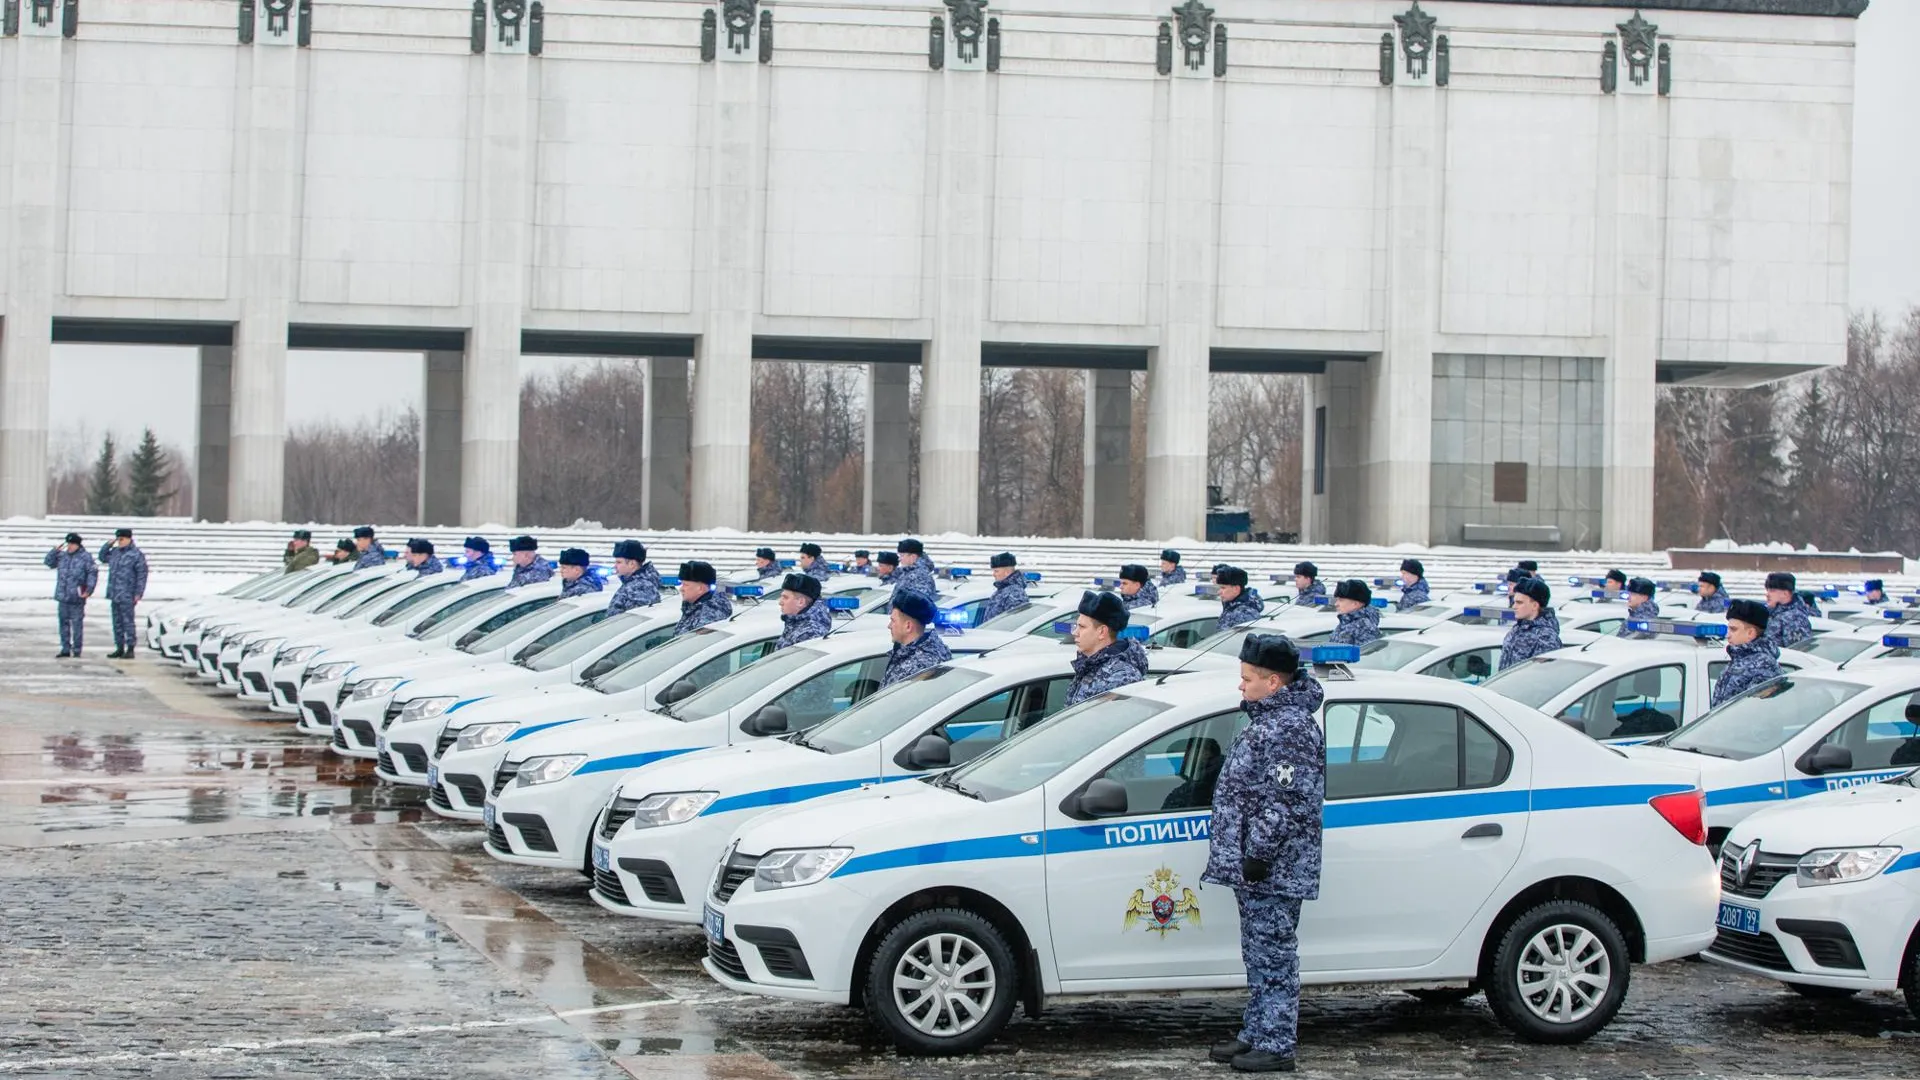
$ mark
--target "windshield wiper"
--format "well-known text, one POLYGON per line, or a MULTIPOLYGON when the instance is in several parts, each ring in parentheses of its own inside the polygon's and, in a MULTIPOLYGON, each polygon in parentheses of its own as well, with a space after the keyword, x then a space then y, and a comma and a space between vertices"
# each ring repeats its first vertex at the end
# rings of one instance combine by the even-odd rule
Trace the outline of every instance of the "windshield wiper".
POLYGON ((1728 759, 1727 754, 1711 752, 1695 746, 1677 746, 1670 743, 1661 743, 1665 748, 1723 759, 1728 759))
POLYGON ((927 780, 930 784, 953 791, 958 794, 980 801, 986 801, 983 795, 970 789, 966 788, 953 779, 951 773, 943 772, 927 780))
POLYGON ((807 739, 804 732, 796 732, 787 737, 787 741, 792 745, 824 753, 825 749, 807 739))

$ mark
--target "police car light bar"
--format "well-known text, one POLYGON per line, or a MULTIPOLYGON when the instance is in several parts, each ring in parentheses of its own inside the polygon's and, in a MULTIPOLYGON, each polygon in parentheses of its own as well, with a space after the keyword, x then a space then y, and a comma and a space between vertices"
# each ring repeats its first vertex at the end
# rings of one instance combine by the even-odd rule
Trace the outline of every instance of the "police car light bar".
POLYGON ((937 609, 935 622, 937 627, 944 631, 959 632, 971 627, 971 615, 965 608, 937 609))
POLYGON ((836 563, 827 564, 829 572, 834 573, 845 573, 847 570, 846 564, 836 563))
POLYGON ((1473 607, 1464 609, 1461 613, 1462 617, 1467 619, 1505 621, 1517 621, 1517 613, 1510 609, 1497 609, 1473 607))
POLYGON ((1473 585, 1473 591, 1485 594, 1490 594, 1504 591, 1507 586, 1505 582, 1478 582, 1473 585))
POLYGON ((459 569, 468 565, 468 561, 460 556, 452 556, 442 561, 446 568, 453 569, 459 569))
POLYGON ((1887 635, 1882 638, 1882 645, 1889 648, 1910 649, 1914 647, 1914 638, 1909 635, 1887 635))
POLYGON ((1221 586, 1216 584, 1202 584, 1194 586, 1193 593, 1196 597, 1216 600, 1220 598, 1221 586))
POLYGON ((1678 592, 1687 592, 1698 593, 1699 582, 1684 582, 1656 581, 1655 585, 1663 591, 1678 592))
POLYGON ((659 579, 662 587, 678 587, 681 583, 678 576, 663 576, 659 579))
POLYGON ((1074 627, 1074 623, 1069 621, 1057 621, 1052 624, 1052 629, 1055 634, 1066 635, 1070 634, 1074 627))
POLYGON ((759 585, 740 584, 726 587, 726 591, 736 598, 741 599, 756 599, 764 596, 764 588, 759 585))
POLYGON ((797 559, 788 558, 776 560, 778 566, 787 569, 792 569, 798 566, 797 559))
POLYGON ((1098 577, 1092 578, 1092 584, 1099 588, 1108 589, 1113 589, 1118 588, 1121 579, 1116 578, 1098 577))
POLYGON ((943 576, 949 579, 963 579, 971 576, 972 570, 966 567, 957 567, 952 566, 942 569, 943 576))
POLYGON ((1687 637, 1697 639, 1724 638, 1728 631, 1726 624, 1705 622, 1698 623, 1669 620, 1630 620, 1625 623, 1625 629, 1630 632, 1687 637))
POLYGON ((1038 583, 1043 580, 1043 576, 1040 572, 1034 571, 1025 571, 1022 575, 1027 582, 1038 583))
POLYGON ((1117 637, 1121 640, 1131 640, 1146 641, 1149 637, 1147 626, 1135 626, 1131 625, 1122 629, 1117 637))
POLYGON ((1384 598, 1373 598, 1370 602, 1372 607, 1383 609, 1390 607, 1389 601, 1384 598))
POLYGON ((1804 590, 1819 598, 1829 600, 1838 599, 1841 594, 1839 589, 1834 587, 1829 587, 1804 590))
POLYGON ((858 597, 850 596, 836 596, 827 598, 827 606, 830 612, 854 612, 859 610, 861 601, 858 597))
POLYGON ((1295 605, 1314 606, 1328 606, 1331 602, 1329 597, 1322 595, 1297 596, 1294 601, 1295 605))
POLYGON ((1599 587, 1603 587, 1607 579, 1603 578, 1572 576, 1568 578, 1568 584, 1573 586, 1586 585, 1599 587))
POLYGON ((1326 644, 1311 647, 1309 651, 1310 662, 1317 666, 1358 663, 1361 655, 1360 645, 1326 644))

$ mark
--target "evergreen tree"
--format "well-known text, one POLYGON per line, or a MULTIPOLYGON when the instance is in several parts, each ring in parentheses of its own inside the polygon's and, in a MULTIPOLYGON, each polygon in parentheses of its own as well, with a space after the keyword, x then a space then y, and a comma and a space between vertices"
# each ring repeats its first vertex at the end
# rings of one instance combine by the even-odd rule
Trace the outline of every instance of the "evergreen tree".
POLYGON ((121 496, 119 485, 116 448, 111 434, 104 436, 100 452, 93 467, 85 497, 85 509, 89 515, 110 516, 120 513, 121 496))
POLYGON ((175 493, 166 486, 169 479, 170 468, 154 433, 149 428, 144 430, 140 444, 130 458, 128 470, 128 494, 125 511, 133 516, 154 517, 175 493))

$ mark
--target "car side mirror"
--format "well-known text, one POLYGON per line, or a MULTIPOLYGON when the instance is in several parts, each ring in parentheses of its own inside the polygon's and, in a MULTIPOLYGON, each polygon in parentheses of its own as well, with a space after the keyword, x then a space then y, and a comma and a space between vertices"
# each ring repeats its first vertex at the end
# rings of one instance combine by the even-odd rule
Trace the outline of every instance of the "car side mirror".
POLYGON ((1126 814, 1128 807, 1128 791, 1122 783, 1103 777, 1093 780, 1083 791, 1078 798, 1078 809, 1084 815, 1090 817, 1111 817, 1126 814))
POLYGON ((749 734, 765 737, 781 734, 787 732, 789 722, 786 710, 777 704, 769 704, 756 712, 746 721, 745 728, 749 734))
POLYGON ((674 704, 691 696, 697 691, 698 687, 692 680, 684 678, 676 681, 657 695, 656 702, 663 706, 674 704))
POLYGON ((1853 766, 1853 756, 1850 750, 1844 747, 1830 743, 1819 746, 1804 754, 1797 764, 1801 771, 1815 775, 1852 770, 1853 766))
POLYGON ((946 739, 936 734, 922 735, 909 749, 906 758, 908 768, 928 770, 946 768, 952 764, 951 746, 946 739))

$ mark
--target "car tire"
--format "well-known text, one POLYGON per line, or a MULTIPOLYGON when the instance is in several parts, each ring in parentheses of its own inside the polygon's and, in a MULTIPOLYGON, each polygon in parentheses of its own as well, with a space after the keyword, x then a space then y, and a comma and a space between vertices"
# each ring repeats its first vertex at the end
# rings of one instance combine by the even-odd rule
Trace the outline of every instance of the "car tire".
POLYGON ((943 1056, 971 1053, 992 1040, 1004 1029, 1021 997, 1020 970, 1013 950, 994 923, 967 909, 941 908, 912 913, 886 930, 867 967, 865 999, 870 1018, 903 1053, 943 1056), (943 981, 959 984, 933 995, 943 981))
POLYGON ((1630 976, 1630 957, 1624 936, 1612 918, 1591 904, 1557 899, 1525 909, 1494 929, 1495 946, 1479 981, 1498 1020, 1525 1041, 1566 1045, 1586 1040, 1609 1024, 1624 1000, 1630 976), (1571 966, 1556 972, 1562 960, 1571 966))
POLYGON ((1917 929, 1909 944, 1903 967, 1904 994, 1907 1006, 1916 1019, 1920 1019, 1920 928, 1917 929))
POLYGON ((1411 989, 1404 991, 1423 1004, 1430 1006, 1442 1006, 1456 1004, 1466 1000, 1480 992, 1480 988, 1476 983, 1463 987, 1438 987, 1411 989))
POLYGON ((1801 997, 1811 1000, 1843 1000, 1856 996, 1860 991, 1856 989, 1843 988, 1788 982, 1786 986, 1801 997))

